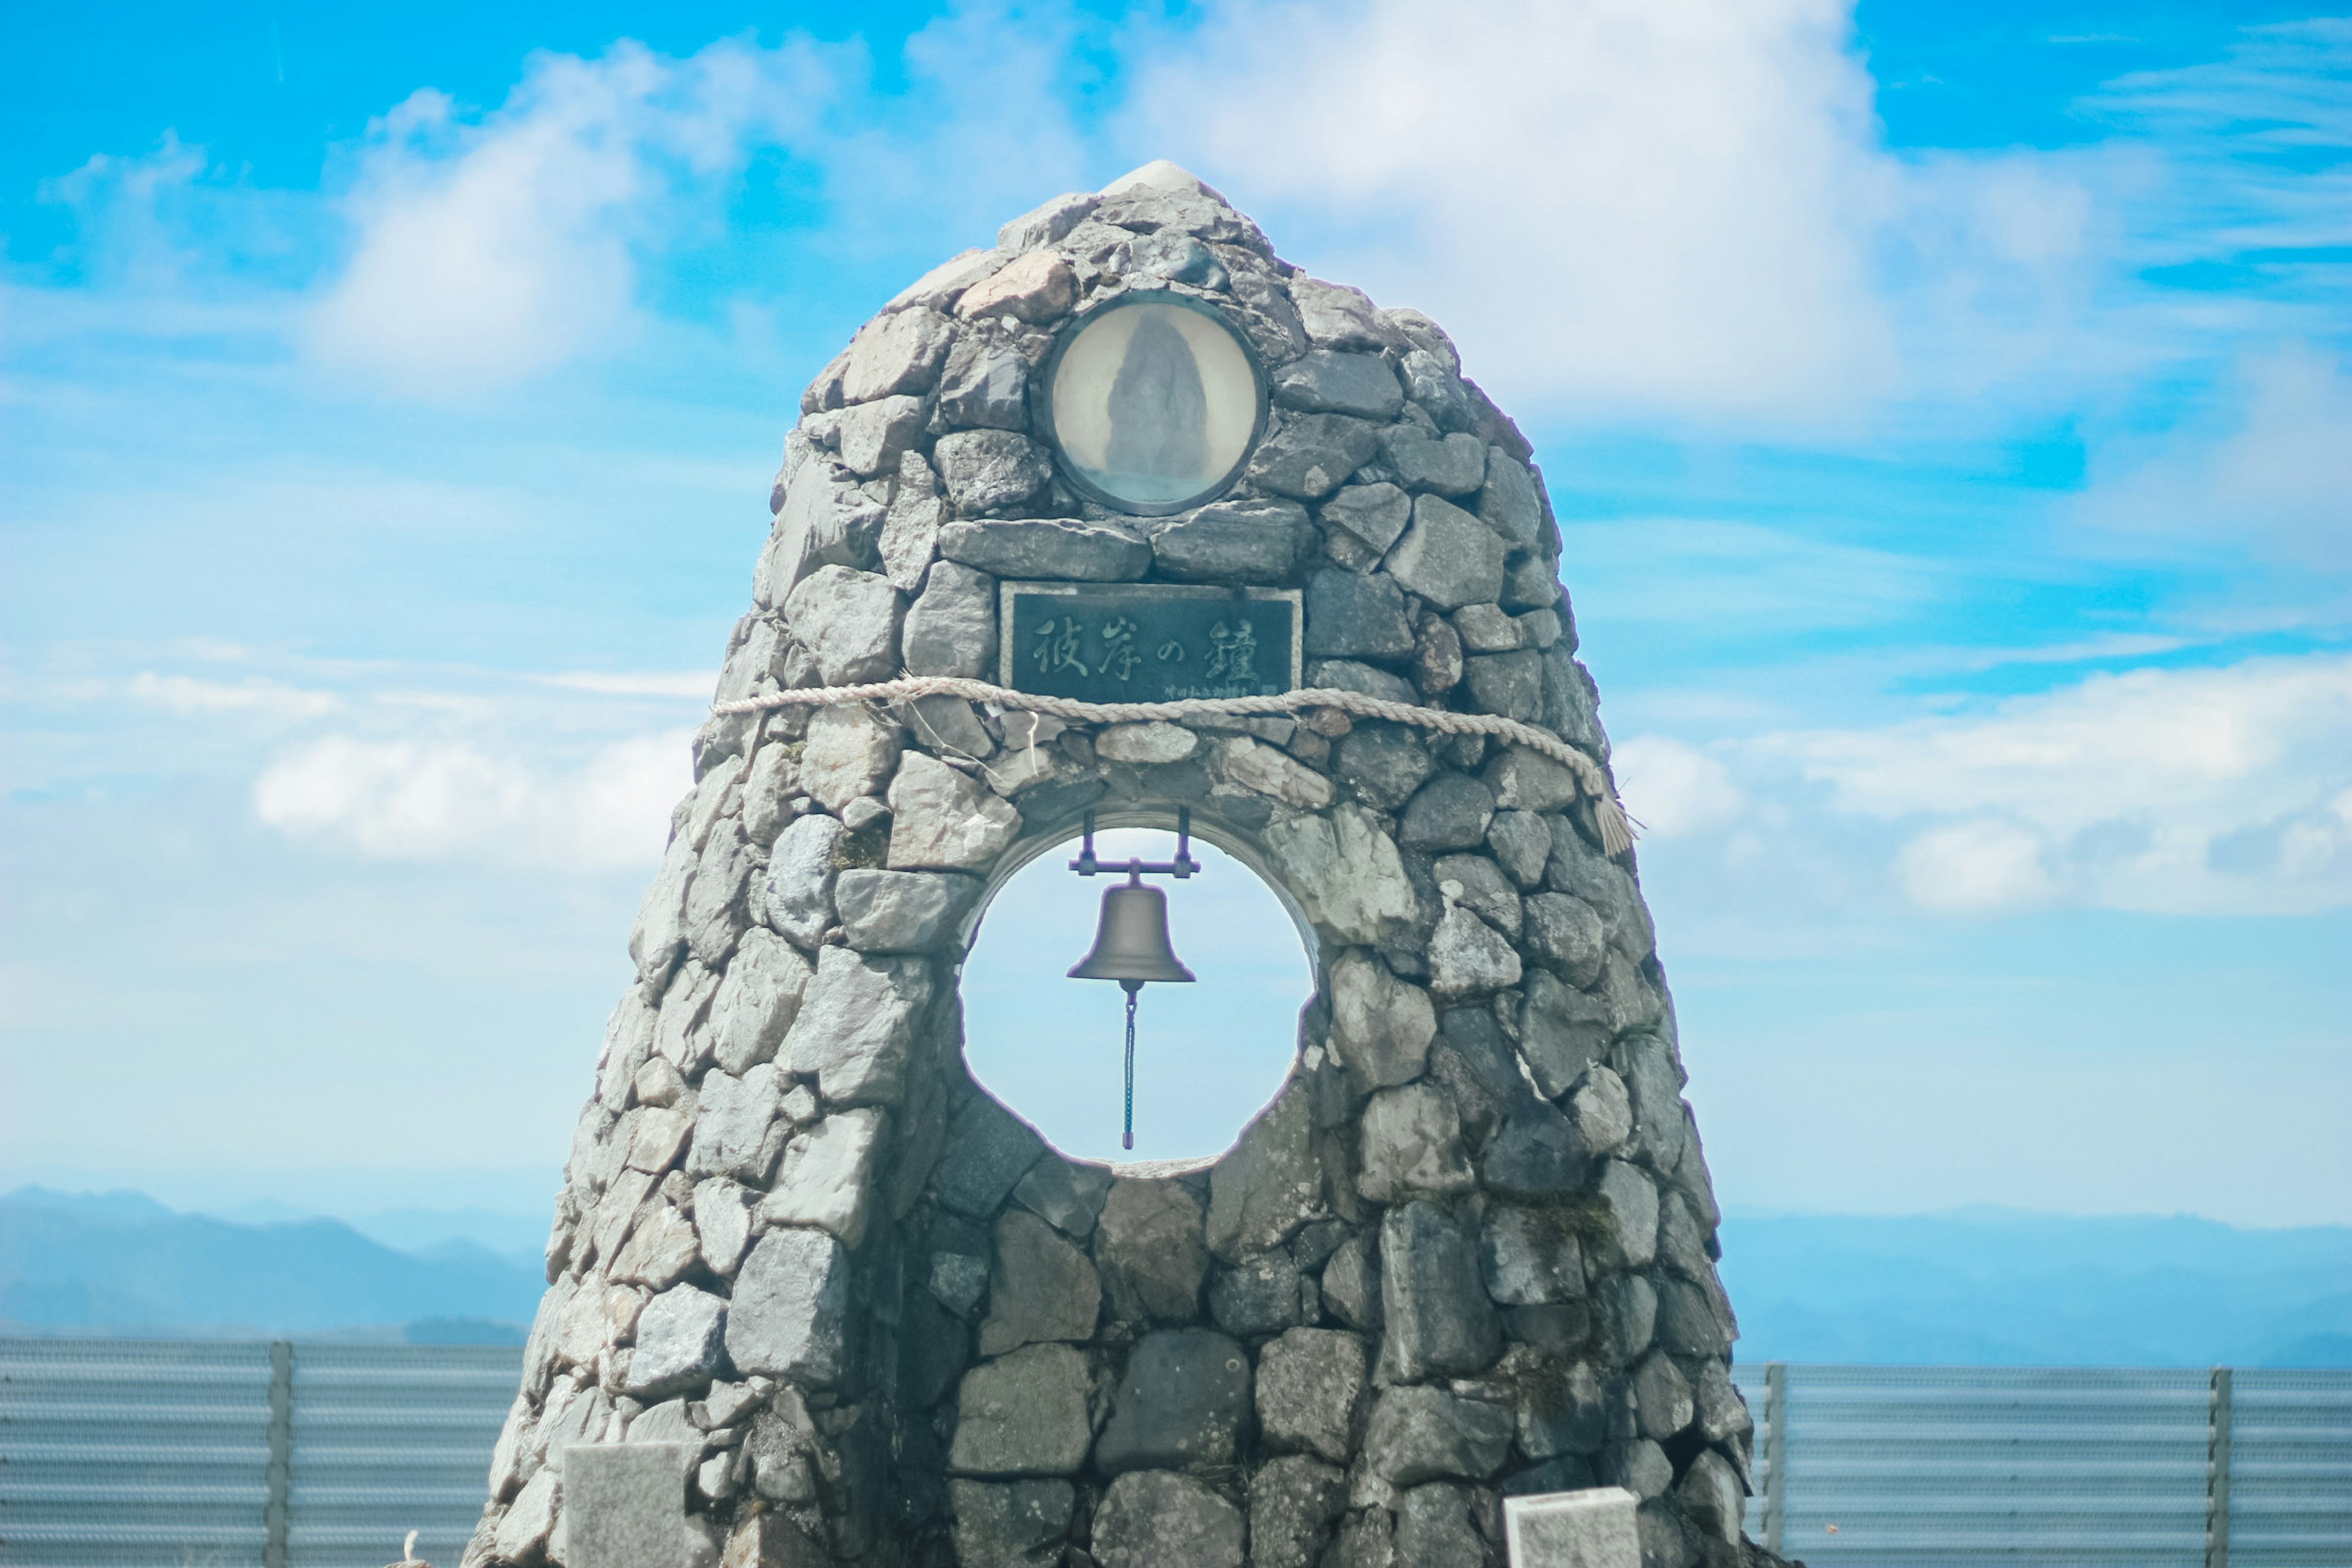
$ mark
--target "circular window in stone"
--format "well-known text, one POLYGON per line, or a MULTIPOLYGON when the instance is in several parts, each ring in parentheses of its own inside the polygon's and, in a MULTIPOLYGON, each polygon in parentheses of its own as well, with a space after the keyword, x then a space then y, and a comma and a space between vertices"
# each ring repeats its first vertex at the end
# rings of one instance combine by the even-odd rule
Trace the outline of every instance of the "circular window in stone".
MULTIPOLYGON (((1166 896, 1170 945, 1197 978, 1191 984, 1146 983, 1138 995, 1133 1150, 1121 1148, 1125 994, 1118 984, 1067 977, 1095 942, 1105 889, 1125 881, 1118 874, 1081 878, 1066 868, 1076 841, 1051 848, 1011 877, 992 898, 961 973, 966 1062, 980 1084, 1068 1157, 1117 1163, 1207 1160, 1223 1152, 1279 1091, 1297 1055, 1301 1010, 1314 994, 1313 970, 1295 922, 1273 889, 1241 862, 1194 836, 1191 849, 1204 869, 1189 879, 1149 878, 1166 896)), ((1164 861, 1173 847, 1172 834, 1161 829, 1107 828, 1097 834, 1097 852, 1108 869, 1132 856, 1164 861)))
POLYGON ((1066 474, 1080 490, 1107 506, 1142 516, 1173 513, 1211 500, 1237 480, 1265 423, 1266 382, 1253 349, 1214 309, 1188 296, 1164 291, 1137 291, 1119 296, 1066 327, 1045 366, 1046 407, 1053 447, 1066 474))

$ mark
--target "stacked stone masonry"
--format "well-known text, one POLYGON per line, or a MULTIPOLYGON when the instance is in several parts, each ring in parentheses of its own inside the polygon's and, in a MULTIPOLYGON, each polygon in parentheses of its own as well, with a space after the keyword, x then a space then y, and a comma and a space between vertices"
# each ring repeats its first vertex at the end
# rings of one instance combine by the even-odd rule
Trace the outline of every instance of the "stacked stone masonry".
MULTIPOLYGON (((730 1568, 844 1563, 988 1568, 1469 1568, 1500 1562, 1499 1496, 1614 1483, 1636 1492, 1647 1568, 1769 1562, 1739 1535, 1753 1428, 1727 1370, 1737 1327, 1716 1271, 1717 1211, 1687 1105, 1671 1003, 1630 857, 1610 859, 1568 772, 1531 752, 1333 715, 1096 729, 929 698, 896 710, 791 709, 712 720, 629 944, 637 977, 613 1014, 559 1197, 523 1384, 499 1440, 468 1565, 561 1561, 563 1452, 583 1441, 687 1441, 697 1555, 730 1568), (1282 887, 1311 924, 1318 983, 1286 1085, 1225 1156, 1194 1169, 1067 1161, 972 1082, 962 1059, 957 969, 990 880, 1096 809, 1170 818, 1177 808, 1282 887)), ((1059 196, 898 294, 807 390, 770 499, 775 519, 717 697, 919 673, 997 678, 996 584, 1004 577, 1271 584, 1303 588, 1308 682, 1526 720, 1608 758, 1559 568, 1562 542, 1527 441, 1477 387, 1434 321, 1298 272, 1214 192, 1163 163, 1099 194, 1059 196), (1036 430, 1033 381, 1060 324, 1133 288, 1171 289, 1206 300, 1245 335, 1269 371, 1275 414, 1242 481, 1194 513, 1148 520, 1112 513, 1066 489, 1036 430)))

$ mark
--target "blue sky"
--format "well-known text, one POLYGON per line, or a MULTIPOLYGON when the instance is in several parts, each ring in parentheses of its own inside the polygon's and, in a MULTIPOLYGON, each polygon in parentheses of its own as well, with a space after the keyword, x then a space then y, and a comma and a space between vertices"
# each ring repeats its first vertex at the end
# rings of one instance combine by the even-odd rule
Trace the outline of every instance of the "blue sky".
POLYGON ((190 1203, 542 1205, 625 964, 621 946, 767 519, 761 501, 800 387, 864 317, 916 274, 1042 199, 1168 155, 1221 187, 1305 268, 1433 313, 1533 438, 1568 539, 1564 569, 1632 806, 1718 1187, 1742 1207, 1907 1213, 1981 1201, 2064 1212, 2195 1212, 2249 1225, 2352 1221, 2352 20, 2278 5, 1868 5, 1735 0, 1450 7, 1376 2, 1238 6, 404 7, 396 14, 16 6, 0 26, 0 1180, 137 1184, 190 1203))

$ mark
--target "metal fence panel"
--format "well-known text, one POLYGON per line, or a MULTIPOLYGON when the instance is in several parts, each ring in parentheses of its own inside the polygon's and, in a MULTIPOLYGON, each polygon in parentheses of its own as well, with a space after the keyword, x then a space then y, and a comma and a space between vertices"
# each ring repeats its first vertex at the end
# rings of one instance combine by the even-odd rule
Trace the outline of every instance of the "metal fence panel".
POLYGON ((269 1346, 262 1343, 0 1339, 0 1563, 35 1568, 260 1568, 263 1559, 269 1406, 269 1346))
POLYGON ((520 1347, 318 1345, 296 1346, 289 1568, 378 1568, 394 1559, 407 1530, 420 1530, 417 1554, 435 1564, 456 1564, 481 1511, 491 1450, 520 1381, 520 1347))
MULTIPOLYGON (((1757 1424, 1748 1532, 1793 1558, 1924 1568, 2314 1568, 2352 1565, 2352 1372, 1923 1368, 1746 1364, 1734 1373, 1757 1424), (2209 1501, 2229 1525, 2207 1541, 2209 1501)), ((281 1350, 274 1470, 271 1344, 0 1338, 0 1564, 14 1568, 381 1568, 414 1528, 422 1557, 455 1564, 479 1511, 491 1447, 520 1378, 520 1348, 297 1344, 281 1350)))
POLYGON ((2352 1562, 2352 1371, 2241 1370, 2233 1373, 2230 1560, 2234 1568, 2340 1568, 2352 1562))

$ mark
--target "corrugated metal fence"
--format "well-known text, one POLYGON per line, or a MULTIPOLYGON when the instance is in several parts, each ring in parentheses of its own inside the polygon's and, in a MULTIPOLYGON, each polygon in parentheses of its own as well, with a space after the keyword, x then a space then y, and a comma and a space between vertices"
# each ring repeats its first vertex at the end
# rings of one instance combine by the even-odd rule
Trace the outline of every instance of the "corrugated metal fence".
POLYGON ((405 1531, 419 1529, 418 1554, 436 1563, 455 1564, 479 1513, 490 1450, 520 1378, 520 1347, 400 1346, 0 1338, 0 1563, 53 1568, 377 1568, 396 1559, 405 1531))
POLYGON ((1736 1373, 1759 1425, 1757 1497, 1748 1506, 1749 1533, 1793 1558, 1920 1568, 1979 1568, 1993 1562, 2030 1568, 2345 1568, 2352 1563, 2352 1370, 1897 1368, 1764 1363, 1736 1373))
MULTIPOLYGON (((1762 1364, 1738 1371, 1760 1431, 1748 1531, 1794 1558, 1916 1567, 2341 1568, 2352 1563, 2352 1372, 1888 1368, 1762 1364)), ((415 1528, 423 1558, 454 1565, 478 1513, 491 1446, 520 1375, 517 1348, 0 1339, 0 1564, 53 1568, 381 1568, 415 1528)))

